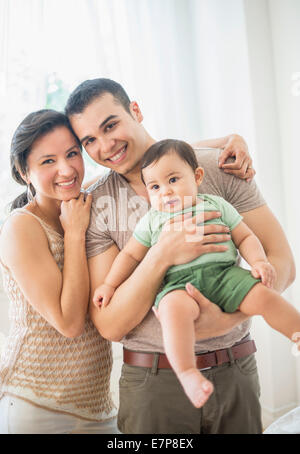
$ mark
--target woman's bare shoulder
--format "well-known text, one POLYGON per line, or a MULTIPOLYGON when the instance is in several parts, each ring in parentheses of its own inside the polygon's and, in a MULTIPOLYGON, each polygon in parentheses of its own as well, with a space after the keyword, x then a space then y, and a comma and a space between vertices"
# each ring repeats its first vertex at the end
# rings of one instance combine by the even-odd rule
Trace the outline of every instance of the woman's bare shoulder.
POLYGON ((21 255, 23 251, 29 251, 38 248, 41 252, 43 247, 48 247, 47 237, 43 228, 37 218, 28 213, 24 209, 11 215, 7 218, 1 228, 0 241, 0 254, 2 262, 6 264, 10 263, 11 256, 16 254, 21 255))

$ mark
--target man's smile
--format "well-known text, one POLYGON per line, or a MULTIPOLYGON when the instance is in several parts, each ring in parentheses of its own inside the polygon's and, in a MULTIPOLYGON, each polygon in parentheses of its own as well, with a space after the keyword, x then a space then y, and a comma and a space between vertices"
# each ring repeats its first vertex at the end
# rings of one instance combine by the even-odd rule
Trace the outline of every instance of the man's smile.
POLYGON ((117 151, 114 155, 109 158, 105 159, 113 163, 118 163, 122 161, 125 157, 127 149, 127 145, 124 145, 121 149, 117 151))

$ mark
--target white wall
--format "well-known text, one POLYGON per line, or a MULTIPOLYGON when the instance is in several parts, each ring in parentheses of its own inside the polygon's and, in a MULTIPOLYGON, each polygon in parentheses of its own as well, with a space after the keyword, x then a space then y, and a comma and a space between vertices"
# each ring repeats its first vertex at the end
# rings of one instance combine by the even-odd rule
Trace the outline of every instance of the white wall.
MULTIPOLYGON (((147 125, 156 138, 177 135, 194 140, 238 132, 246 138, 258 172, 257 180, 268 203, 284 227, 294 251, 298 266, 300 262, 300 249, 298 235, 300 228, 298 203, 299 179, 300 59, 300 0, 209 0, 152 0, 148 2, 127 2, 133 8, 129 15, 136 20, 122 20, 124 42, 119 54, 110 51, 108 63, 122 64, 121 74, 130 76, 128 82, 123 81, 131 95, 140 95, 147 125), (152 65, 141 64, 145 47, 152 65), (128 26, 132 39, 126 48, 126 32, 128 26), (147 42, 135 39, 142 33, 147 42), (175 39, 172 24, 178 26, 175 39), (152 91, 154 83, 158 82, 157 91, 152 91), (141 30, 141 19, 147 19, 141 30), (130 54, 123 53, 128 47, 130 54)), ((300 403, 300 365, 291 354, 289 342, 280 335, 269 329, 263 321, 256 319, 252 331, 258 346, 258 360, 262 389, 262 402, 266 423, 300 403)), ((7 299, 0 293, 0 332, 8 333, 7 299)), ((299 279, 284 295, 299 307, 300 283, 299 279)), ((110 8, 120 8, 119 1, 113 0, 110 8)), ((109 40, 108 50, 115 49, 115 41, 109 40)), ((96 42, 102 42, 98 31, 94 30, 96 42)), ((109 65, 105 76, 112 76, 109 65)), ((105 63, 105 54, 98 60, 105 63)))
MULTIPOLYGON (((264 177, 260 179, 260 186, 267 201, 284 228, 295 255, 298 265, 300 260, 297 234, 299 223, 295 209, 299 192, 298 179, 299 159, 299 136, 300 98, 292 95, 292 74, 300 70, 300 2, 296 0, 245 0, 245 16, 246 20, 253 106, 257 171, 264 177)), ((262 388, 262 404, 266 423, 271 422, 279 416, 299 404, 299 374, 295 358, 291 353, 291 343, 265 325, 264 320, 254 320, 252 332, 256 340, 258 348, 257 356, 262 388)), ((299 308, 299 283, 296 283, 283 294, 299 308)))

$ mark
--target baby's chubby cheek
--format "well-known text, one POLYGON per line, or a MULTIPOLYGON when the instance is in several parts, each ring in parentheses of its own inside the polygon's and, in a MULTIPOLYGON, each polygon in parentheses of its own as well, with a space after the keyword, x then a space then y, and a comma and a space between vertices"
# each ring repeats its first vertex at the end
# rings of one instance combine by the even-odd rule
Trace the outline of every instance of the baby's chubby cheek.
POLYGON ((149 195, 151 207, 157 210, 161 210, 162 206, 162 200, 158 197, 160 196, 154 195, 149 195))

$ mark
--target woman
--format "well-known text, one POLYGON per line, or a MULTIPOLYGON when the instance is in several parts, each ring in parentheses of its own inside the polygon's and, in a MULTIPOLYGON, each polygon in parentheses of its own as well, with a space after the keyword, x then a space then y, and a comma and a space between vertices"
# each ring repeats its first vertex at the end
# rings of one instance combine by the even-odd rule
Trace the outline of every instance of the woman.
POLYGON ((87 315, 89 292, 89 280, 85 247, 85 234, 89 221, 92 196, 80 193, 84 172, 84 167, 80 144, 74 134, 66 116, 53 110, 42 110, 28 115, 18 127, 13 137, 11 151, 11 167, 13 178, 19 183, 27 186, 27 192, 18 197, 12 204, 12 212, 2 227, 0 239, 0 256, 5 288, 10 301, 11 328, 2 355, 0 366, 0 433, 117 433, 115 422, 115 409, 110 397, 109 382, 112 360, 110 343, 101 337, 87 315))

